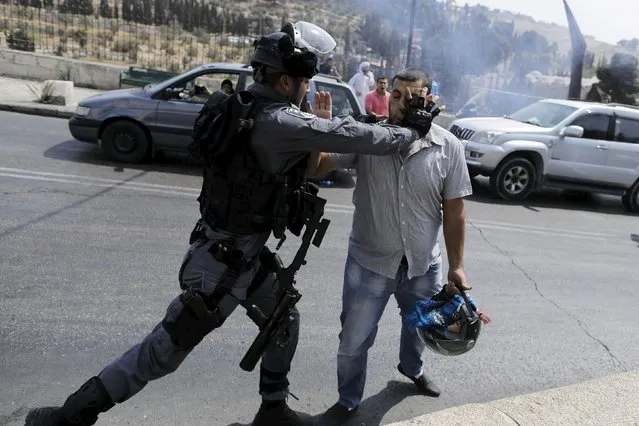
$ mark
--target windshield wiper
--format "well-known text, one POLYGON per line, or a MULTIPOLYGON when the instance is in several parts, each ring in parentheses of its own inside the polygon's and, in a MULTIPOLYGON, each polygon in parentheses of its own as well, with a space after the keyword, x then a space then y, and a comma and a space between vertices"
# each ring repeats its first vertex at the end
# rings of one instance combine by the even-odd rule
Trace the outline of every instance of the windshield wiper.
POLYGON ((523 123, 529 124, 539 127, 540 127, 542 126, 538 123, 533 122, 529 120, 525 120, 527 121, 523 121, 523 123))

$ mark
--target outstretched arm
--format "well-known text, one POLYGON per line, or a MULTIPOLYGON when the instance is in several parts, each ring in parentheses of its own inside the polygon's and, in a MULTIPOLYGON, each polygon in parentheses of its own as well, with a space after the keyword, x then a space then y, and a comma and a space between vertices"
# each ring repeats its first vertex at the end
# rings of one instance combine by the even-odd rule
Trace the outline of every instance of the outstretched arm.
POLYGON ((291 106, 283 108, 281 104, 266 108, 266 115, 260 120, 256 122, 254 130, 265 135, 277 135, 277 139, 269 142, 270 151, 324 152, 366 154, 373 155, 391 155, 420 137, 416 130, 388 124, 368 124, 362 123, 350 116, 329 119, 309 113, 302 112, 298 108, 291 106))

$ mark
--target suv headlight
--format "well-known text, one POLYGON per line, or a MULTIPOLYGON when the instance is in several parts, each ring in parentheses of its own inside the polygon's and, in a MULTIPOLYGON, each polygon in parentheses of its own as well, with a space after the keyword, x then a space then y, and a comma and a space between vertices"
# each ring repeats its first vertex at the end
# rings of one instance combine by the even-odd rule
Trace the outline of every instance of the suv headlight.
POLYGON ((473 141, 479 143, 492 144, 494 141, 505 132, 491 131, 480 131, 475 134, 472 138, 473 141))
POLYGON ((91 108, 84 106, 78 105, 75 111, 75 115, 81 117, 83 117, 88 116, 91 110, 91 108))

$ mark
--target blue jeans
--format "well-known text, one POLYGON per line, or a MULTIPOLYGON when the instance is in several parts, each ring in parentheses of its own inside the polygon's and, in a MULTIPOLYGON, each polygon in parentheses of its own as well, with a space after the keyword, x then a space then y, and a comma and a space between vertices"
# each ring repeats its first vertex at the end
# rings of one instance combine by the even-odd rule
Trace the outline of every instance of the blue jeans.
MULTIPOLYGON (((418 300, 431 297, 442 289, 442 273, 441 256, 437 257, 424 275, 407 279, 407 265, 400 265, 395 278, 391 279, 373 272, 363 267, 349 254, 346 261, 342 301, 343 305, 340 318, 342 327, 339 337, 340 341, 337 358, 337 366, 339 402, 344 407, 353 408, 359 405, 363 396, 366 376, 368 351, 373 344, 378 330, 378 323, 392 294, 394 294, 401 313, 411 310, 418 300)), ((410 331, 402 325, 399 355, 399 360, 405 373, 412 376, 421 375, 425 346, 414 331, 410 331)))

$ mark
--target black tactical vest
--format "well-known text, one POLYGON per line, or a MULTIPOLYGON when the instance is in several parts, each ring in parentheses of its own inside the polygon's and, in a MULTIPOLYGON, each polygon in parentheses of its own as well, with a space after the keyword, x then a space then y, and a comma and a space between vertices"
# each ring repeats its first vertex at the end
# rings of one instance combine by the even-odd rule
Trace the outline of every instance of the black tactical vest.
POLYGON ((206 164, 201 194, 198 198, 202 217, 207 224, 213 228, 241 235, 247 235, 271 231, 276 238, 282 238, 286 228, 292 226, 298 216, 303 191, 307 191, 307 183, 305 177, 306 157, 285 174, 271 174, 263 171, 256 160, 250 145, 253 119, 255 115, 255 98, 248 92, 240 92, 229 96, 216 105, 205 105, 196 121, 194 142, 206 164), (206 114, 215 114, 212 120, 207 120, 206 114))

